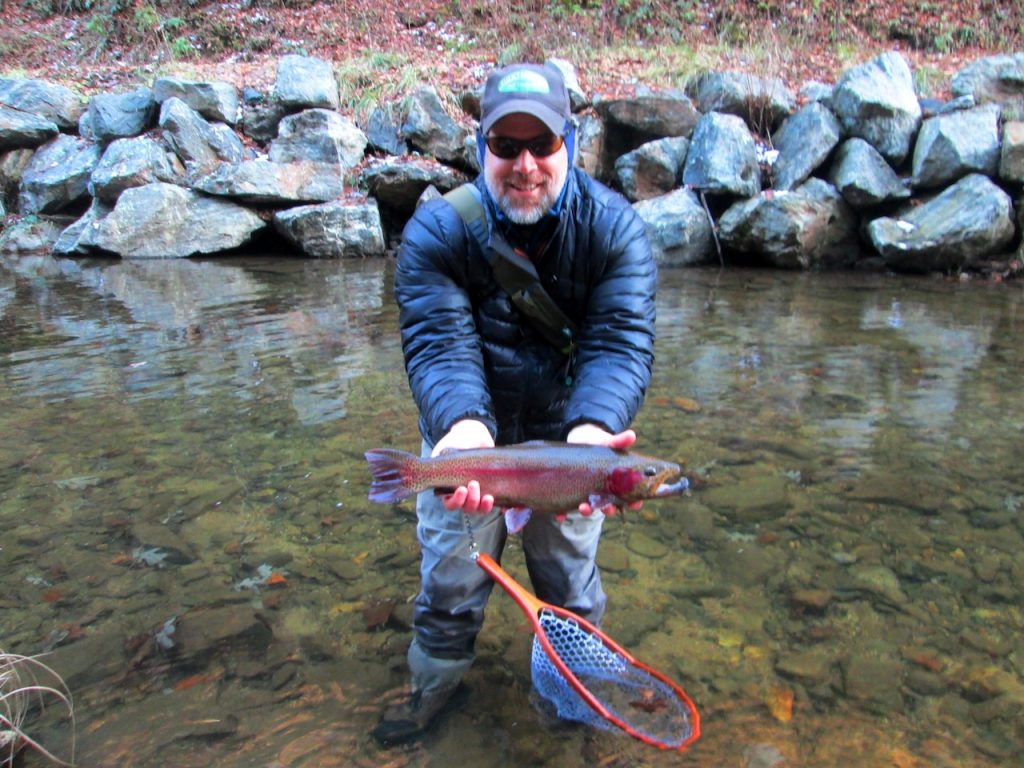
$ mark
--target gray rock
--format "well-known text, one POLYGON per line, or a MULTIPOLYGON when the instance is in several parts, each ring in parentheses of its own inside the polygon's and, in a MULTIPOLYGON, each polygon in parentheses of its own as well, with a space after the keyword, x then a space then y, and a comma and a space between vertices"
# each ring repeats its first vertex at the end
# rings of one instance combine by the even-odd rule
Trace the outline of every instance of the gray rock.
POLYGON ((411 147, 430 155, 441 161, 466 169, 473 167, 465 144, 468 131, 454 121, 445 110, 434 86, 423 86, 416 90, 408 100, 406 114, 400 133, 411 147))
POLYGON ((15 254, 50 253, 61 234, 72 222, 74 218, 63 216, 42 216, 26 217, 5 228, 0 236, 0 253, 15 254))
POLYGON ((676 188, 681 180, 682 172, 690 142, 684 137, 670 137, 649 142, 634 150, 619 157, 615 164, 615 173, 623 193, 630 201, 645 200, 663 195, 676 188))
POLYGON ((337 164, 344 168, 354 167, 362 161, 367 143, 367 137, 353 122, 334 111, 322 109, 311 109, 283 118, 278 127, 278 137, 270 144, 269 159, 274 162, 308 161, 337 164))
POLYGON ((244 244, 257 232, 265 227, 265 223, 254 213, 231 202, 207 197, 171 184, 159 182, 144 186, 128 189, 120 197, 113 211, 98 223, 93 241, 97 247, 127 258, 177 258, 200 254, 209 254, 232 249, 244 244))
POLYGON ((21 179, 34 154, 34 150, 27 148, 19 148, 0 153, 0 200, 16 207, 21 179))
POLYGON ((52 254, 59 256, 74 256, 87 254, 92 248, 96 247, 95 240, 99 222, 112 211, 113 206, 94 198, 89 209, 77 220, 65 228, 53 245, 52 254))
POLYGON ((154 81, 153 90, 155 100, 160 103, 172 97, 178 98, 207 119, 235 125, 239 120, 240 106, 238 92, 234 85, 224 82, 196 82, 167 77, 162 77, 154 81))
POLYGON ((35 79, 22 79, 0 78, 0 104, 31 114, 54 123, 62 130, 69 131, 75 128, 86 107, 86 102, 80 94, 73 90, 57 84, 35 79))
POLYGON ((735 522, 744 524, 764 522, 782 516, 790 507, 788 495, 789 482, 785 477, 769 475, 740 480, 726 485, 717 486, 704 490, 702 498, 706 505, 735 522))
POLYGON ((633 207, 645 222, 651 249, 658 263, 669 266, 682 266, 706 263, 712 260, 715 254, 713 229, 707 213, 696 193, 688 189, 678 189, 666 195, 635 203, 633 207))
POLYGON ((780 675, 793 679, 811 687, 830 682, 832 675, 832 667, 833 661, 824 651, 816 649, 796 651, 782 655, 775 663, 775 669, 780 675))
POLYGON ((932 188, 944 186, 972 172, 995 176, 999 168, 1000 152, 999 107, 993 104, 968 110, 945 114, 925 120, 920 130, 913 153, 912 168, 913 185, 917 188, 932 188))
POLYGON ((905 58, 897 52, 888 52, 865 64, 852 69, 843 74, 835 88, 831 102, 832 111, 837 115, 846 135, 864 138, 895 166, 899 166, 908 155, 921 121, 921 108, 915 92, 911 70, 905 58))
POLYGON ((634 136, 635 142, 629 149, 633 149, 648 141, 660 138, 676 136, 690 137, 702 115, 690 98, 681 95, 667 94, 649 94, 630 99, 601 101, 594 106, 604 122, 607 131, 613 132, 625 129, 634 136))
POLYGON ((58 126, 52 121, 8 107, 0 105, 0 151, 17 148, 30 147, 35 147, 48 141, 59 133, 58 126))
POLYGON ((1003 125, 999 171, 999 177, 1004 181, 1016 184, 1024 184, 1024 121, 1008 121, 1003 125))
POLYGON ((796 110, 796 97, 779 78, 764 78, 746 73, 725 71, 705 73, 688 84, 687 93, 695 100, 702 113, 717 112, 740 116, 752 131, 765 136, 796 110))
POLYGON ((642 557, 649 559, 659 559, 669 554, 670 550, 668 546, 665 542, 655 538, 641 531, 633 530, 629 535, 626 544, 628 550, 642 557))
POLYGON ((578 117, 578 126, 576 132, 576 164, 597 179, 609 179, 611 171, 605 165, 603 148, 605 134, 603 120, 589 113, 578 117))
POLYGON ((834 86, 817 81, 812 80, 802 84, 798 92, 798 103, 824 102, 826 105, 830 103, 834 92, 834 86))
POLYGON ((246 202, 281 204, 311 202, 323 202, 334 199, 343 193, 345 188, 343 176, 339 166, 310 162, 275 163, 264 160, 255 160, 221 165, 208 174, 194 179, 192 185, 194 189, 214 195, 232 197, 246 202))
POLYGON ((880 714, 889 715, 902 712, 904 708, 901 687, 903 675, 903 665, 898 660, 865 652, 857 652, 841 663, 843 694, 862 708, 880 714))
POLYGON ((274 213, 274 228, 291 242, 299 246, 305 255, 322 258, 336 258, 350 256, 379 256, 385 253, 385 244, 377 202, 372 199, 358 202, 336 201, 319 205, 305 206, 274 213))
POLYGON ((683 173, 683 182, 689 187, 712 194, 724 194, 747 197, 757 194, 762 187, 755 143, 742 119, 736 116, 710 112, 700 119, 693 133, 683 173))
POLYGON ((275 99, 287 109, 292 111, 320 107, 338 110, 340 103, 338 85, 330 63, 317 58, 295 55, 285 55, 278 62, 274 92, 275 99))
POLYGON ((570 106, 572 111, 578 111, 587 106, 588 100, 581 87, 575 67, 570 61, 556 57, 546 59, 545 64, 559 71, 565 83, 570 99, 570 106))
POLYGON ((21 213, 51 213, 59 211, 79 201, 88 194, 88 181, 101 156, 101 146, 80 138, 61 134, 39 149, 25 168, 21 179, 19 205, 21 213))
POLYGON ((852 138, 842 143, 837 151, 828 175, 829 180, 852 207, 859 209, 866 208, 892 201, 908 199, 911 194, 909 186, 900 179, 882 155, 862 138, 852 138))
POLYGON ((200 174, 208 172, 222 163, 238 163, 245 157, 245 149, 237 135, 223 123, 211 124, 177 97, 171 97, 161 104, 159 123, 163 138, 182 161, 191 174, 200 174))
POLYGON ((779 153, 773 171, 774 180, 773 187, 780 190, 791 190, 804 181, 824 163, 841 138, 842 130, 838 120, 827 107, 814 101, 786 119, 781 128, 774 138, 774 145, 779 153))
POLYGON ((982 58, 968 65, 953 76, 951 83, 951 91, 955 97, 970 95, 977 104, 995 103, 1001 106, 1005 119, 1024 120, 1024 51, 1012 54, 1001 54, 982 58))
POLYGON ((794 269, 836 268, 851 265, 859 256, 856 233, 857 222, 852 210, 830 184, 819 179, 810 179, 794 191, 768 193, 734 204, 722 216, 719 222, 721 240, 724 246, 737 252, 762 258, 773 266, 794 269))
POLYGON ((150 88, 139 88, 132 92, 116 94, 97 94, 90 99, 87 112, 90 132, 98 142, 106 142, 119 138, 125 138, 139 135, 151 126, 156 110, 156 102, 150 88))
POLYGON ((360 176, 361 183, 365 185, 373 197, 388 208, 404 214, 411 215, 424 191, 432 187, 443 193, 451 190, 468 180, 466 175, 431 158, 425 157, 403 157, 372 161, 360 176))
POLYGON ((406 155, 409 150, 408 144, 403 140, 399 132, 400 127, 396 117, 396 110, 392 104, 378 105, 371 113, 366 128, 367 142, 370 147, 381 152, 392 155, 406 155))
POLYGON ((972 265, 978 258, 997 253, 1011 243, 1015 232, 1012 203, 1008 195, 990 180, 979 174, 970 174, 934 198, 898 217, 883 217, 870 222, 867 227, 868 238, 890 268, 905 271, 945 271, 972 265))
POLYGON ((244 108, 241 129, 243 134, 262 144, 268 143, 277 136, 279 123, 288 114, 285 106, 275 101, 252 105, 248 105, 244 108))
POLYGON ((165 149, 154 140, 142 137, 115 140, 107 147, 91 175, 88 185, 89 193, 95 198, 113 203, 125 189, 140 186, 157 181, 176 182, 177 175, 165 149))

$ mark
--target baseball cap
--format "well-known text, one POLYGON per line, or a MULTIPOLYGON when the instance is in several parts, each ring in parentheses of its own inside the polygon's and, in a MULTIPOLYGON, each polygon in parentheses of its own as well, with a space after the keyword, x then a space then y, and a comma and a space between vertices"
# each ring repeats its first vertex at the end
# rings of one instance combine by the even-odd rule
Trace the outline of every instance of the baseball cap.
POLYGON ((520 113, 531 115, 545 124, 553 134, 564 135, 567 121, 571 118, 569 94, 560 72, 552 67, 533 64, 518 64, 494 70, 487 79, 481 104, 480 132, 486 135, 495 122, 508 115, 520 113))

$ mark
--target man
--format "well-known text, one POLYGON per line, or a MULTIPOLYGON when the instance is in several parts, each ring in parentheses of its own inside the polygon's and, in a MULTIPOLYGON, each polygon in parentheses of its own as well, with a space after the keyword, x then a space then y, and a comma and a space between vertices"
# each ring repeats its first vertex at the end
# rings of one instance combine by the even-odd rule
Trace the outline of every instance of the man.
MULTIPOLYGON (((447 199, 422 204, 406 227, 398 254, 395 284, 407 374, 419 411, 424 454, 542 439, 628 448, 637 438, 628 427, 643 401, 653 362, 656 269, 641 221, 626 200, 573 166, 576 137, 567 90, 559 71, 548 66, 518 65, 494 71, 485 84, 478 141, 482 172, 476 181, 491 238, 500 235, 536 268, 542 286, 579 330, 569 351, 555 347, 502 289, 478 238, 447 199)), ((507 536, 505 521, 491 498, 475 480, 440 499, 426 491, 417 500, 422 586, 414 611, 415 636, 408 653, 413 688, 409 701, 386 712, 373 734, 381 743, 397 743, 418 736, 447 702, 473 661, 475 641, 493 583, 471 558, 474 547, 499 559, 507 536)), ((604 512, 584 504, 567 516, 534 515, 522 530, 522 544, 533 589, 541 599, 563 606, 598 624, 607 603, 595 561, 604 512)))

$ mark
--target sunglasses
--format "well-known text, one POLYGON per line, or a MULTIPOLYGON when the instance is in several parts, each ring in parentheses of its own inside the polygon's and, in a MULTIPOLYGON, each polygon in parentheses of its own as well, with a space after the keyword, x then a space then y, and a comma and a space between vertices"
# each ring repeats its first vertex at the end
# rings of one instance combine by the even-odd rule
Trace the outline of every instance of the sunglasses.
POLYGON ((488 136, 485 140, 486 146, 492 154, 503 160, 516 160, 523 150, 529 151, 534 158, 545 158, 559 151, 564 144, 564 135, 548 134, 540 137, 524 141, 500 136, 488 136))

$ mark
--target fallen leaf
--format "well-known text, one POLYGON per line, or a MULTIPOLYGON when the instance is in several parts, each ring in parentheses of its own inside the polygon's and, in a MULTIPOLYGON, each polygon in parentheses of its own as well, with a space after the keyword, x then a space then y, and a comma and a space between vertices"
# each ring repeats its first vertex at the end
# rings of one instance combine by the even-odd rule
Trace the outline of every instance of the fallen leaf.
POLYGON ((766 698, 766 703, 772 716, 780 722, 788 722, 792 719, 793 715, 794 694, 793 690, 783 686, 776 686, 771 689, 766 698))

